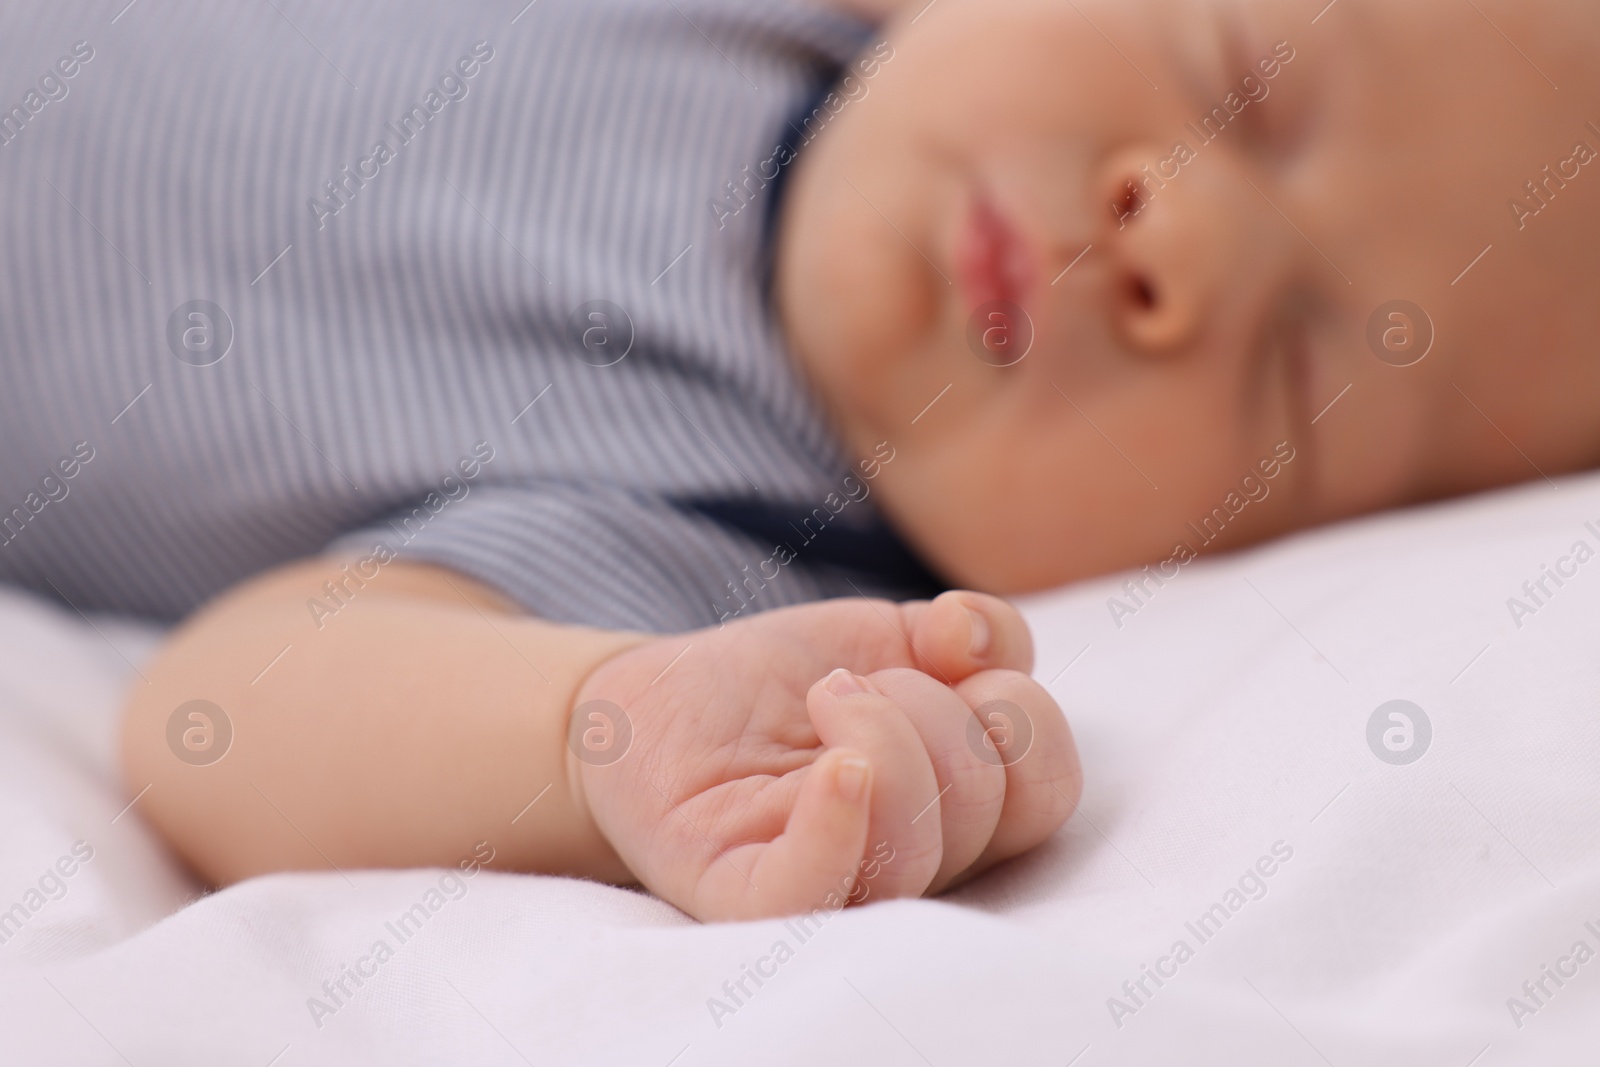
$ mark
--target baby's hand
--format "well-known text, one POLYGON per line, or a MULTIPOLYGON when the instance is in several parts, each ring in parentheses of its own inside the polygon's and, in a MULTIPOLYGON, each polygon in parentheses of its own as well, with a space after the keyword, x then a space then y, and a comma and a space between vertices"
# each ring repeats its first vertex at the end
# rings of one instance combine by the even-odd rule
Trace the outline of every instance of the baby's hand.
POLYGON ((1027 673, 1032 667, 1032 639, 1019 613, 999 598, 955 591, 933 600, 900 604, 854 597, 774 611, 712 629, 648 641, 605 661, 582 685, 573 714, 574 771, 596 822, 626 864, 649 889, 704 921, 795 914, 845 898, 913 896, 938 891, 1042 842, 1069 817, 1079 796, 1082 776, 1070 731, 1055 701, 1027 673))

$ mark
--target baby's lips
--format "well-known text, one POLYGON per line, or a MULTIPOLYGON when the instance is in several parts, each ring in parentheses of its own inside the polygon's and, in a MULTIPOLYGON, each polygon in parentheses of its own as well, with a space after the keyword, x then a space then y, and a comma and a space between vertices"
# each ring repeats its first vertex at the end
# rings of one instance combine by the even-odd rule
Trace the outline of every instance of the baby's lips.
POLYGON ((962 224, 955 252, 957 273, 961 289, 971 308, 997 301, 1019 303, 1030 289, 1033 273, 1033 258, 1016 227, 981 189, 973 194, 967 217, 962 224))

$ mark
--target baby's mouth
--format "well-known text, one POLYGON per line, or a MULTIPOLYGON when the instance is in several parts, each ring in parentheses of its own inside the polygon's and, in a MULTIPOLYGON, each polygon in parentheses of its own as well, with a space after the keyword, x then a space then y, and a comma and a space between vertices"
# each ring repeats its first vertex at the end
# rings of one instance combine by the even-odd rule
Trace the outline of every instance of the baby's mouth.
POLYGON ((971 309, 993 301, 1003 301, 1023 305, 1031 289, 1034 272, 1033 256, 1016 228, 985 190, 980 187, 974 190, 955 250, 956 268, 960 288, 971 309))

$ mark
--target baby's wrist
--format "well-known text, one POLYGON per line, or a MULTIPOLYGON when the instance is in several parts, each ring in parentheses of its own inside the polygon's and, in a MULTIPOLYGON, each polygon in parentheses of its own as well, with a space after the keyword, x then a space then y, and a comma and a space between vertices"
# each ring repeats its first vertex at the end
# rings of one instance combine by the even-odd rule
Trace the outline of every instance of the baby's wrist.
POLYGON ((608 766, 625 758, 633 742, 633 724, 620 706, 593 695, 594 683, 610 663, 631 650, 653 639, 653 635, 631 631, 585 631, 595 640, 584 666, 571 676, 575 678, 560 723, 564 740, 565 796, 576 819, 575 831, 582 842, 580 850, 586 860, 583 874, 614 884, 637 884, 640 880, 626 863, 595 817, 584 769, 608 766))
POLYGON ((503 855, 508 868, 631 884, 636 881, 595 819, 581 777, 583 766, 573 750, 572 714, 595 673, 620 654, 650 639, 648 635, 566 625, 531 616, 508 616, 495 627, 523 661, 507 656, 505 684, 520 688, 526 697, 521 702, 527 750, 498 754, 519 780, 515 803, 523 806, 505 831, 503 855))
POLYGON ((578 847, 580 862, 575 873, 615 885, 628 885, 639 884, 641 880, 631 869, 600 826, 590 807, 583 778, 583 763, 569 750, 566 757, 566 772, 565 793, 577 818, 577 825, 573 828, 581 842, 578 847))

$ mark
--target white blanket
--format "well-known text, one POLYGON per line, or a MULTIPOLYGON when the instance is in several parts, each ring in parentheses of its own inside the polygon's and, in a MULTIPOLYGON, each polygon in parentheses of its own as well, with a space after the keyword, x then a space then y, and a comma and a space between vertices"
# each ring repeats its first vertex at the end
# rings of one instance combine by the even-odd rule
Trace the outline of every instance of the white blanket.
POLYGON ((1075 1064, 1545 1064, 1593 1062, 1600 1034, 1600 558, 1600 480, 1594 476, 1354 523, 1184 570, 1113 612, 1125 575, 1031 600, 1042 678, 1069 711, 1087 773, 1083 809, 1049 845, 943 900, 872 903, 811 921, 701 926, 645 894, 556 878, 427 870, 262 877, 204 898, 143 822, 113 758, 119 693, 159 635, 147 629, 75 615, 0 591, 0 910, 0 1062, 145 1065, 466 1064, 1075 1064))

